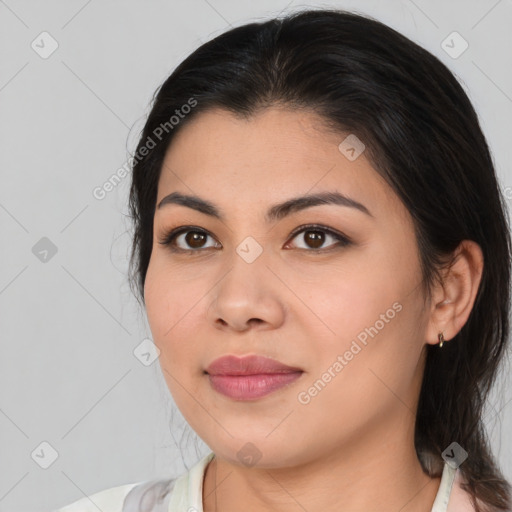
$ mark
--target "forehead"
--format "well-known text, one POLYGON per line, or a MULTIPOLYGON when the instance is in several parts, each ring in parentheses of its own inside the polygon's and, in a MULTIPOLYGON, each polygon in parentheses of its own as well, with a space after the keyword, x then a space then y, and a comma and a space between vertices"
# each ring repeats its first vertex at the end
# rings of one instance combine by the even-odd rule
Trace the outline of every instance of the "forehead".
POLYGON ((263 110, 248 119, 241 118, 225 110, 216 109, 198 114, 178 131, 166 153, 159 182, 157 203, 170 192, 179 191, 205 197, 217 197, 220 203, 239 201, 246 204, 270 204, 289 197, 320 191, 336 190, 376 209, 379 204, 382 209, 403 210, 401 202, 384 180, 373 168, 363 153, 354 160, 349 160, 339 146, 350 134, 329 130, 320 116, 310 111, 273 107, 263 110))

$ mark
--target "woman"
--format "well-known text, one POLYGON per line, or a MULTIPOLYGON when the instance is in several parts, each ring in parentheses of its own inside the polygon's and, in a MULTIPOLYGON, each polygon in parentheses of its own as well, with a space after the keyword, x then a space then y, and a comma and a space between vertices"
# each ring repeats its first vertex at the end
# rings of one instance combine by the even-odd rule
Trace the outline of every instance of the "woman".
POLYGON ((489 448, 482 419, 483 406, 507 350, 510 277, 510 241, 508 221, 489 150, 471 102, 451 72, 431 54, 392 29, 371 18, 336 10, 308 10, 270 21, 237 27, 202 45, 178 66, 157 92, 134 157, 130 204, 135 228, 131 266, 134 289, 145 308, 168 388, 186 420, 212 451, 179 479, 140 482, 108 489, 63 508, 59 512, 92 510, 113 511, 352 511, 451 512, 511 510, 511 490, 489 448))

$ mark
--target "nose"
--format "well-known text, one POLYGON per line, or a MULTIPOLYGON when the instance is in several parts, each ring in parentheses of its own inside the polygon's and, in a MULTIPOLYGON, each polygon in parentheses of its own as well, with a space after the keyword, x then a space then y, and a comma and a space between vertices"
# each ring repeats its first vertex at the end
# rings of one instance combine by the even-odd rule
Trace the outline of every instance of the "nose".
POLYGON ((217 329, 224 330, 232 330, 241 332, 251 329, 265 330, 277 328, 283 323, 286 309, 283 303, 283 285, 268 268, 264 259, 260 257, 252 263, 248 263, 236 255, 229 271, 225 273, 213 290, 213 298, 208 310, 208 321, 212 322, 217 329))

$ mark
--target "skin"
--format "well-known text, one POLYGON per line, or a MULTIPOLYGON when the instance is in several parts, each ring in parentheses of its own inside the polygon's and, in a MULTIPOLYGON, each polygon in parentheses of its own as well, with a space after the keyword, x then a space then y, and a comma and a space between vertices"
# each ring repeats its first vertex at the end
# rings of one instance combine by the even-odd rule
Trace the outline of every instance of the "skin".
POLYGON ((157 203, 171 191, 197 195, 215 204, 225 215, 223 222, 183 205, 170 204, 154 212, 154 243, 145 284, 146 311, 154 342, 161 351, 159 361, 169 389, 187 422, 217 455, 206 470, 203 492, 204 511, 240 511, 273 511, 430 512, 440 481, 424 474, 414 448, 414 422, 424 367, 426 345, 438 343, 438 331, 443 331, 446 343, 457 334, 469 316, 481 277, 483 261, 479 246, 467 240, 459 246, 456 261, 427 304, 422 292, 419 255, 410 214, 397 196, 371 166, 364 153, 351 162, 337 148, 347 135, 329 131, 313 112, 271 107, 245 121, 220 108, 201 114, 180 129, 167 152, 158 186, 157 203), (250 401, 233 400, 214 391, 204 370, 215 359, 226 354, 260 354, 304 370, 299 380, 262 398, 250 401), (372 216, 350 207, 329 204, 310 207, 270 224, 263 217, 270 206, 293 197, 323 191, 338 191, 365 205, 372 216), (312 386, 363 331, 373 325, 397 302, 402 309, 380 329, 325 387, 306 404, 298 401, 298 394, 312 386), (208 233, 208 237, 196 244, 179 235, 177 247, 199 251, 193 254, 179 254, 158 243, 171 229, 189 224, 208 233), (311 222, 344 233, 353 243, 339 247, 329 233, 318 246, 307 239, 308 230, 289 236, 295 228, 311 222), (248 235, 256 239, 264 252, 249 264, 235 250, 248 235), (254 444, 262 457, 252 466, 244 464, 236 454, 248 441, 254 444))

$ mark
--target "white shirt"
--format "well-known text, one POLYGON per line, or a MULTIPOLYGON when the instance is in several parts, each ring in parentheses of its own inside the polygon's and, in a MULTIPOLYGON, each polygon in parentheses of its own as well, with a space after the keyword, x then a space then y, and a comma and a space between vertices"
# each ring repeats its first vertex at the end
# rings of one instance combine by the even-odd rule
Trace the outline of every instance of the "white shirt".
MULTIPOLYGON (((152 480, 123 485, 107 489, 80 499, 53 512, 98 512, 98 508, 103 512, 203 512, 202 499, 202 492, 205 469, 215 453, 211 452, 193 466, 188 472, 177 478, 152 480)), ((459 469, 445 463, 439 488, 431 512, 475 512, 468 495, 460 486, 462 479, 459 469)))

